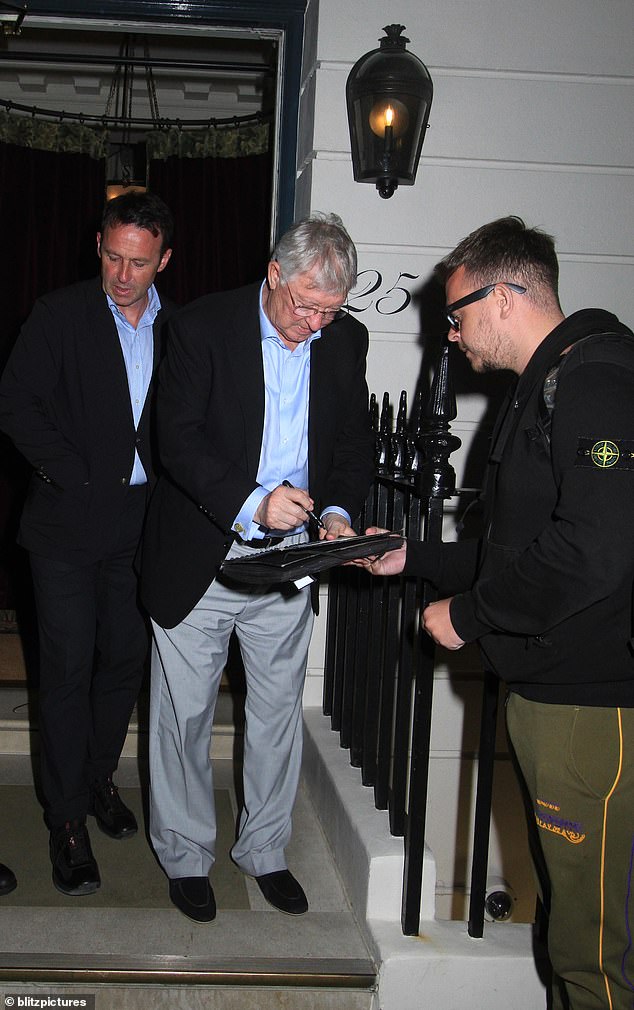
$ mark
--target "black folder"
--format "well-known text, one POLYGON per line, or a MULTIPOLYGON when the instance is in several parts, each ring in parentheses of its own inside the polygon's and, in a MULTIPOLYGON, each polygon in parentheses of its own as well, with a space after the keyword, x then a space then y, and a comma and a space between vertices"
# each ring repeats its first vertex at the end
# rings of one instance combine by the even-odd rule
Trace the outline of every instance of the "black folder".
POLYGON ((383 554, 402 546, 404 539, 402 535, 391 533, 380 533, 297 544, 286 548, 278 547, 250 552, 248 556, 234 557, 223 562, 220 571, 227 577, 239 582, 255 585, 294 582, 313 576, 319 572, 339 565, 349 560, 383 554))

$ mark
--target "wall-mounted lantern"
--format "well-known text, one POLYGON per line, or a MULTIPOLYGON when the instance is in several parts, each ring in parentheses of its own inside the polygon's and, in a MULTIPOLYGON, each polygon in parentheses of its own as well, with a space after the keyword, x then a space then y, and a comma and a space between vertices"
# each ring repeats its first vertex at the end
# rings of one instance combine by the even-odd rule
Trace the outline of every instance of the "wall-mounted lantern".
POLYGON ((384 28, 387 37, 381 39, 379 48, 367 53, 356 62, 349 75, 346 86, 346 96, 354 178, 358 182, 375 183, 381 197, 390 198, 399 184, 413 185, 425 135, 433 96, 433 84, 427 68, 418 57, 406 50, 407 39, 401 34, 406 28, 401 25, 389 25, 384 28))
POLYGON ((16 36, 21 34, 22 25, 28 11, 28 7, 27 3, 18 4, 11 2, 4 2, 4 0, 0 0, 0 24, 2 32, 5 36, 16 36))

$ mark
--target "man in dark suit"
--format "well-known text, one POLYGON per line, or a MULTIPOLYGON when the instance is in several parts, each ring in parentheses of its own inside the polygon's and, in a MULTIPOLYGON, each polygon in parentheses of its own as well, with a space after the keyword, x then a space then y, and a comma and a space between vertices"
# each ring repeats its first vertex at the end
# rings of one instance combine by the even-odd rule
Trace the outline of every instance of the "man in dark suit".
POLYGON ((235 628, 243 656, 247 688, 243 778, 244 804, 232 859, 246 873, 255 877, 267 901, 286 912, 298 915, 308 907, 303 889, 287 868, 285 855, 301 761, 301 701, 312 623, 311 590, 241 587, 218 573, 223 559, 308 539, 309 533, 332 538, 351 535, 373 475, 373 447, 365 373, 368 338, 366 328, 341 309, 356 278, 356 251, 337 216, 316 215, 292 226, 275 248, 264 283, 199 299, 172 319, 168 352, 160 374, 157 404, 159 442, 164 472, 152 498, 143 543, 141 596, 154 622, 150 720, 151 838, 168 879, 171 900, 185 914, 201 922, 215 917, 215 902, 208 875, 215 858, 215 822, 210 744, 213 713, 231 634, 235 628), (306 517, 314 510, 324 527, 306 517))
POLYGON ((154 285, 155 275, 166 267, 171 255, 172 215, 162 200, 150 193, 128 193, 106 204, 97 243, 102 275, 39 298, 15 345, 0 383, 0 425, 34 468, 20 524, 19 541, 29 552, 38 621, 40 654, 39 725, 41 748, 41 778, 55 887, 67 895, 92 894, 101 884, 86 825, 86 814, 94 814, 101 829, 113 838, 127 838, 138 830, 134 815, 123 803, 112 780, 141 683, 148 642, 145 623, 137 604, 137 584, 133 566, 145 512, 148 486, 154 479, 150 431, 151 385, 160 355, 161 329, 167 316, 154 285))

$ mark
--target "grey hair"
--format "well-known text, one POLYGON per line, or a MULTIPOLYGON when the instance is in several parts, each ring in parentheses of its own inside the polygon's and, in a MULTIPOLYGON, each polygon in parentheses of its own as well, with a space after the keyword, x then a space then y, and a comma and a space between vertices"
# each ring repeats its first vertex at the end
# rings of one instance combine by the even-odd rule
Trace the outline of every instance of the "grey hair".
POLYGON ((357 277, 357 256, 355 247, 339 216, 333 213, 316 213, 293 224, 279 240, 272 254, 272 259, 278 262, 282 276, 282 281, 291 280, 300 274, 315 270, 315 286, 327 292, 338 293, 343 292, 347 293, 355 286, 357 277))

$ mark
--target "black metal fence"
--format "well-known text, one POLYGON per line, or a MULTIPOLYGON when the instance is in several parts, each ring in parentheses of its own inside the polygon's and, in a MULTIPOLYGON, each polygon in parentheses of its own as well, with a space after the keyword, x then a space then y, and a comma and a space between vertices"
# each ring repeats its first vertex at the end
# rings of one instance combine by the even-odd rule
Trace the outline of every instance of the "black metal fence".
MULTIPOLYGON (((413 577, 374 578, 354 567, 343 567, 331 573, 328 602, 323 713, 330 716, 332 729, 339 732, 341 747, 349 749, 351 764, 361 769, 362 784, 374 788, 375 807, 388 810, 391 834, 404 837, 405 852, 401 918, 403 934, 416 935, 419 928, 426 818, 435 650, 433 641, 420 632, 419 613, 435 597, 431 585, 413 577)), ((443 347, 427 404, 418 403, 413 412, 415 420, 408 428, 406 393, 401 393, 395 425, 389 395, 384 393, 381 409, 373 396, 371 408, 376 437, 376 478, 360 520, 360 530, 372 525, 403 532, 406 536, 436 543, 441 540, 445 500, 459 494, 449 457, 460 445, 460 439, 450 433, 450 424, 457 412, 448 369, 448 346, 443 347)), ((468 931, 472 937, 483 935, 498 684, 496 678, 486 674, 483 683, 483 700, 468 931)))

